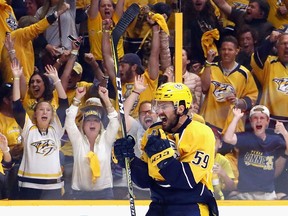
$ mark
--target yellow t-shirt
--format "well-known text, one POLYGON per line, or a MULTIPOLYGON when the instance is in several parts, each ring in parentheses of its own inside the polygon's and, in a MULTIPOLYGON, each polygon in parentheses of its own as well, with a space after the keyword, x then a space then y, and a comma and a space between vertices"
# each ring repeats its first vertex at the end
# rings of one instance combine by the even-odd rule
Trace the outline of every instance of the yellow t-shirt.
POLYGON ((11 149, 12 148, 16 145, 21 144, 21 139, 20 128, 14 117, 10 117, 6 116, 1 113, 0 114, 0 132, 4 135, 5 135, 8 141, 8 145, 11 149))
MULTIPOLYGON (((136 39, 140 39, 145 37, 146 33, 150 30, 151 27, 150 26, 147 22, 145 18, 143 19, 138 15, 132 22, 128 27, 125 34, 125 37, 136 39)), ((145 6, 149 4, 154 4, 160 2, 167 2, 164 0, 127 0, 125 1, 124 10, 125 10, 133 3, 137 3, 141 7, 145 6)))
MULTIPOLYGON (((90 47, 90 51, 94 56, 96 60, 102 60, 102 34, 102 18, 100 13, 98 13, 96 17, 92 19, 91 20, 88 16, 88 31, 90 47)), ((120 59, 124 54, 123 42, 123 38, 121 37, 118 43, 117 48, 118 58, 120 59)), ((119 19, 115 12, 112 17, 113 23, 118 23, 119 19)))
MULTIPOLYGON (((152 101, 154 97, 154 94, 156 90, 158 83, 158 79, 154 80, 151 80, 149 76, 149 74, 147 70, 145 70, 144 74, 143 72, 144 81, 144 85, 148 86, 147 87, 140 95, 138 99, 134 104, 133 108, 131 111, 130 115, 135 118, 139 117, 138 116, 139 105, 140 105, 142 101, 152 101)), ((134 83, 122 83, 122 94, 125 100, 131 94, 133 89, 134 89, 134 83)), ((118 99, 117 97, 116 100, 116 110, 119 110, 118 99)), ((114 86, 116 85, 115 83, 114 86)))
POLYGON ((76 9, 80 9, 81 8, 85 9, 86 8, 91 4, 91 0, 77 0, 76 3, 76 9))
MULTIPOLYGON (((233 180, 235 179, 235 178, 232 167, 228 159, 224 156, 219 153, 217 153, 215 159, 215 163, 218 163, 225 172, 226 172, 227 176, 233 180)), ((225 190, 225 185, 224 180, 219 177, 219 183, 221 191, 221 193, 224 188, 225 190)), ((224 198, 225 197, 221 198, 224 199, 224 198)))

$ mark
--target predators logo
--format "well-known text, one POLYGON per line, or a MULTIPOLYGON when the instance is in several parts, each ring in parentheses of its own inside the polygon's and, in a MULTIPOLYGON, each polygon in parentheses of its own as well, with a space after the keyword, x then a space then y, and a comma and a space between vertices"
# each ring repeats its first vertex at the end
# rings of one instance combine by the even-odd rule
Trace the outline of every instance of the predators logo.
POLYGON ((6 20, 7 25, 9 26, 11 30, 15 30, 16 29, 18 25, 16 20, 15 19, 12 15, 13 14, 9 13, 9 16, 6 20))
POLYGON ((225 102, 226 100, 226 96, 231 93, 234 93, 235 95, 235 90, 232 85, 226 83, 222 83, 215 81, 211 81, 212 83, 215 87, 215 88, 213 92, 214 95, 216 99, 216 101, 221 102, 225 102))
POLYGON ((285 94, 288 94, 288 78, 274 78, 273 80, 277 85, 277 87, 278 85, 277 90, 285 94))
POLYGON ((31 145, 36 147, 36 153, 41 154, 44 156, 46 156, 51 154, 58 148, 54 145, 56 144, 51 140, 40 140, 42 141, 32 143, 31 145))

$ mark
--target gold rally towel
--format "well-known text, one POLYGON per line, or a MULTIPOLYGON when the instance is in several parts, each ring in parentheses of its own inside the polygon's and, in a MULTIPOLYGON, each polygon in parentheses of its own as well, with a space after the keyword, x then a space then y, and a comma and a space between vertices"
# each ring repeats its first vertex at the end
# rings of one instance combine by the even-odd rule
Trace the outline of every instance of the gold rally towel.
POLYGON ((168 26, 163 15, 156 13, 157 14, 152 14, 151 19, 156 22, 157 22, 157 23, 164 32, 169 35, 169 31, 168 26))
POLYGON ((94 152, 90 151, 89 151, 86 157, 88 157, 90 164, 90 168, 92 172, 92 182, 95 183, 97 178, 100 177, 100 164, 97 156, 94 152))
POLYGON ((214 41, 217 40, 219 40, 220 37, 218 29, 213 29, 209 31, 208 31, 203 34, 201 39, 201 43, 205 58, 207 58, 207 54, 210 49, 214 50, 216 52, 216 56, 218 56, 218 51, 214 41))

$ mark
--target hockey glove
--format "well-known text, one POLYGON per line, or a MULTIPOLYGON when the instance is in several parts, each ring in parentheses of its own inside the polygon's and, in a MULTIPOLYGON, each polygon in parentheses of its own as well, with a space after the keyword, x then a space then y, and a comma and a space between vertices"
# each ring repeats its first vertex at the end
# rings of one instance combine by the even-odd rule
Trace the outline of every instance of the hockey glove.
POLYGON ((123 168, 125 168, 125 158, 128 157, 131 161, 135 156, 134 149, 135 141, 133 137, 129 135, 125 138, 123 138, 117 139, 114 143, 114 155, 118 161, 118 164, 123 168))
POLYGON ((151 136, 150 136, 146 145, 144 149, 146 153, 150 159, 153 166, 157 165, 159 169, 161 169, 167 165, 167 164, 173 160, 174 151, 171 147, 170 143, 168 139, 161 139, 161 137, 153 135, 151 136))

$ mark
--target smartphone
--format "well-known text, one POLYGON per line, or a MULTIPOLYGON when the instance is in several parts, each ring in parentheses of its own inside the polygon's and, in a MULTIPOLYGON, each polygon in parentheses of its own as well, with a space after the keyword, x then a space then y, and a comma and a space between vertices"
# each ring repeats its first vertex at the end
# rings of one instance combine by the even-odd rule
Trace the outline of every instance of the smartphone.
POLYGON ((73 36, 72 35, 68 35, 68 39, 73 42, 74 42, 74 43, 78 48, 80 46, 80 42, 73 36))

